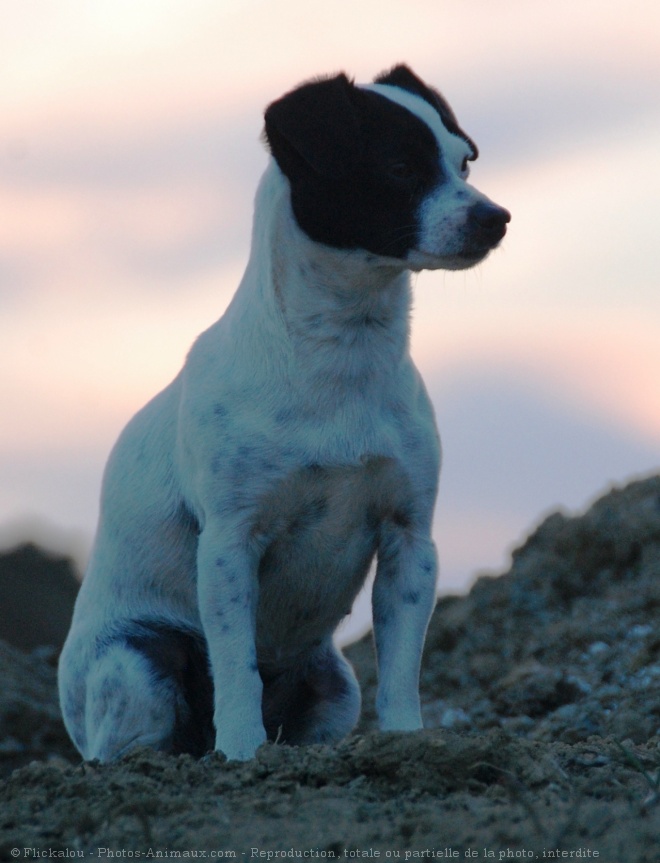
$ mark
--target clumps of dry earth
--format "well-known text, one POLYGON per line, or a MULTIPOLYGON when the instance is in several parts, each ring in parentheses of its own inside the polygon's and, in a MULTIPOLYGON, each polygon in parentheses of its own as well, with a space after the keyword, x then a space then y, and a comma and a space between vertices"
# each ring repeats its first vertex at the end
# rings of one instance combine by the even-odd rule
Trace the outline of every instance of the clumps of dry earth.
POLYGON ((660 858, 660 476, 606 494, 583 517, 550 516, 514 554, 510 571, 501 577, 479 579, 468 596, 441 599, 429 629, 422 682, 426 731, 410 734, 374 732, 374 660, 369 637, 347 650, 364 688, 364 715, 356 734, 337 746, 297 748, 267 744, 252 762, 239 765, 213 753, 200 761, 140 750, 115 765, 82 764, 66 739, 57 710, 54 657, 41 650, 28 655, 6 645, 0 649, 0 766, 8 776, 0 792, 0 860, 61 856, 101 859, 212 859, 341 858, 502 860, 597 859, 603 863, 656 863, 660 858))

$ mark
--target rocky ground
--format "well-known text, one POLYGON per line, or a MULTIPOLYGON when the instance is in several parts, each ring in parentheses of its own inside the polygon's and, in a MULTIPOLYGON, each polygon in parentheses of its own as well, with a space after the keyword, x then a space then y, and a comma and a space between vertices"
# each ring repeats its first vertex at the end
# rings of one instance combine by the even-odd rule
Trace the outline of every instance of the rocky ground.
POLYGON ((421 685, 427 731, 411 734, 373 732, 374 662, 369 637, 346 650, 363 685, 365 710, 358 732, 336 747, 263 746, 254 761, 238 765, 213 754, 200 761, 139 750, 115 765, 82 764, 67 740, 59 718, 55 689, 55 651, 39 648, 28 654, 6 644, 0 645, 0 770, 7 777, 0 791, 0 860, 70 857, 110 859, 302 857, 503 860, 596 858, 605 863, 656 863, 660 858, 660 476, 609 493, 581 517, 550 516, 514 555, 511 570, 499 578, 480 578, 468 596, 441 599, 430 626, 421 685))

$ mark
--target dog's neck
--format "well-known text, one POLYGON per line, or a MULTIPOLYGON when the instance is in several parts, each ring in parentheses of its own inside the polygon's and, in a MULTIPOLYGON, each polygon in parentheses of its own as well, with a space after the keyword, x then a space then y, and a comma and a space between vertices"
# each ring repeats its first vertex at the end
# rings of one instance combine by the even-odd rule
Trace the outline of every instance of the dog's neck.
POLYGON ((243 284, 249 291, 257 290, 262 308, 280 321, 299 363, 308 360, 321 372, 323 366, 330 364, 335 376, 350 368, 356 377, 370 376, 370 372, 386 373, 407 354, 409 345, 410 282, 408 272, 398 260, 381 258, 361 250, 340 250, 314 242, 299 227, 292 212, 288 182, 273 161, 262 178, 255 202, 255 219, 250 260, 243 284))

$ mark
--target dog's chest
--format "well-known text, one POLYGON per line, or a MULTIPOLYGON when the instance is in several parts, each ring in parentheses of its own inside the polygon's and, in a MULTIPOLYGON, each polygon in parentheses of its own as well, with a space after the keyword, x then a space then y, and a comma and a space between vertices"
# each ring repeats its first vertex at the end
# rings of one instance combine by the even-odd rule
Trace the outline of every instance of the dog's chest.
POLYGON ((355 465, 336 467, 312 466, 295 471, 275 486, 261 501, 254 533, 263 550, 259 567, 260 601, 258 616, 258 639, 269 656, 281 642, 292 641, 299 645, 332 631, 342 617, 349 612, 354 598, 364 582, 376 549, 383 524, 389 520, 405 525, 411 516, 412 498, 409 479, 395 458, 373 457, 355 465))

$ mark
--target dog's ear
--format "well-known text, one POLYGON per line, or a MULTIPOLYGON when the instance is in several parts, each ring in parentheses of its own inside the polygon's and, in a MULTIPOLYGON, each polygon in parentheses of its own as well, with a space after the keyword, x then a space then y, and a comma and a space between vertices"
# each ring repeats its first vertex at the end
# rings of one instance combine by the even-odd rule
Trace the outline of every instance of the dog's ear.
POLYGON ((468 157, 471 162, 478 157, 478 148, 472 139, 462 130, 450 105, 441 93, 434 88, 430 87, 405 64, 398 64, 388 71, 380 74, 374 79, 374 83, 395 86, 421 97, 435 108, 439 113, 443 123, 448 130, 462 138, 469 144, 473 151, 472 155, 468 157))
POLYGON ((428 86, 405 64, 401 63, 382 73, 374 78, 374 83, 390 85, 396 86, 417 94, 422 95, 429 90, 428 86))
POLYGON ((272 103, 265 112, 265 139, 280 168, 290 178, 305 167, 322 176, 340 176, 357 157, 361 148, 355 85, 343 73, 334 77, 305 84, 272 103))

